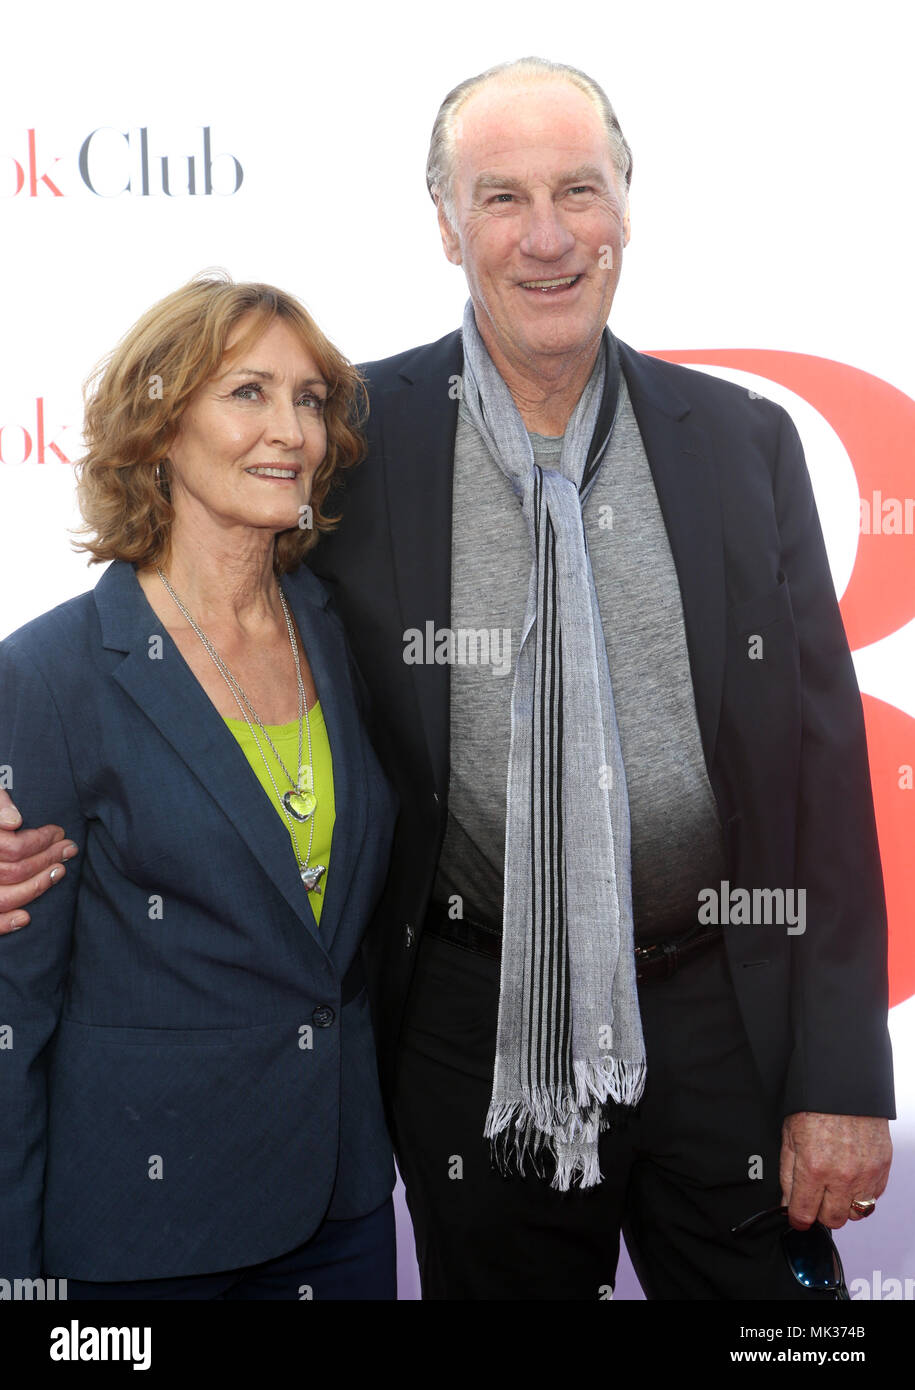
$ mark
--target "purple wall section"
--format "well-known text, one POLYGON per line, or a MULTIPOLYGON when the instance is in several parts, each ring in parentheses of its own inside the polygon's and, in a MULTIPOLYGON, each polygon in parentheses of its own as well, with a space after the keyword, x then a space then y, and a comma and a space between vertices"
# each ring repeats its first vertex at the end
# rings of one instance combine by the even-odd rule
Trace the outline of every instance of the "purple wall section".
POLYGON ((412 1227, 406 1203, 404 1187, 398 1171, 394 1196, 396 1224, 397 1256, 397 1283, 399 1300, 419 1300, 421 1296, 419 1275, 414 1252, 414 1244, 412 1227))

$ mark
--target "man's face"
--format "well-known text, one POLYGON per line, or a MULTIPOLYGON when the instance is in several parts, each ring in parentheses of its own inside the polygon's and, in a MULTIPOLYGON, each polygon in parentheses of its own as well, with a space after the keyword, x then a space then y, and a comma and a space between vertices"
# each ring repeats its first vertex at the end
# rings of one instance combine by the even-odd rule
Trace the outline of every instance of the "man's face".
POLYGON ((629 238, 628 210, 600 116, 585 94, 567 82, 533 82, 530 86, 512 90, 493 81, 468 99, 456 120, 455 227, 450 226, 440 205, 439 218, 446 256, 464 268, 481 335, 494 359, 554 374, 561 358, 592 352, 607 321, 620 271, 622 250, 629 238))

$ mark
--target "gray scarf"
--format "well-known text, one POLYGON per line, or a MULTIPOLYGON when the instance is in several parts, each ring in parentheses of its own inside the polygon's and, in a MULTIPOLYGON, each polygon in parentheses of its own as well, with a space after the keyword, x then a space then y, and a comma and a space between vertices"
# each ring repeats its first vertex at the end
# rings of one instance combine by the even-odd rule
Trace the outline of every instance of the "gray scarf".
POLYGON ((645 1059, 634 966, 628 799, 605 642, 581 515, 615 422, 620 370, 615 341, 605 328, 597 364, 565 431, 558 471, 537 467, 525 425, 480 336, 470 300, 463 319, 463 400, 491 455, 513 485, 528 525, 533 553, 527 604, 512 693, 507 805, 501 981, 493 1092, 484 1130, 503 1169, 548 1156, 554 1167, 551 1186, 566 1191, 577 1176, 583 1188, 601 1182, 597 1142, 610 1104, 635 1105, 644 1087, 645 1059))

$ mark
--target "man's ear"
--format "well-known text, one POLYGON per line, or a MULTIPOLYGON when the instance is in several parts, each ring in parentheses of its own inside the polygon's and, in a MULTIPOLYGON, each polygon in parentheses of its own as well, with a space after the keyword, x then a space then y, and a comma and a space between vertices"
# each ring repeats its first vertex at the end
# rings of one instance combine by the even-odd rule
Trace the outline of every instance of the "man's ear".
POLYGON ((631 230, 629 203, 628 197, 627 197, 622 229, 623 231, 623 247, 627 246, 630 240, 631 230))
POLYGON ((435 199, 439 226, 444 251, 447 258, 452 264, 462 265, 462 253, 459 239, 446 214, 442 198, 437 194, 435 199))

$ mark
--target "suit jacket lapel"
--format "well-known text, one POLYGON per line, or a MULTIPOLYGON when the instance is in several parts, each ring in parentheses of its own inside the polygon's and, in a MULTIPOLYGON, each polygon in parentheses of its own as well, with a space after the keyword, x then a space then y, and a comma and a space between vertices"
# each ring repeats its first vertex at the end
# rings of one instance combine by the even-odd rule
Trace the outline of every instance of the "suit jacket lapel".
MULTIPOLYGON (((332 881, 328 886, 328 921, 319 933, 287 833, 233 736, 149 605, 130 565, 116 561, 97 583, 95 594, 105 647, 127 653, 112 675, 179 755, 248 847, 304 926, 326 950, 334 926, 334 902, 340 900, 332 881), (161 660, 151 656, 150 637, 162 638, 161 660)), ((329 617, 303 589, 293 597, 291 585, 286 589, 311 662, 331 741, 337 802, 351 808, 353 773, 346 763, 351 742, 346 740, 346 721, 335 709, 340 679, 336 654, 324 650, 329 617)), ((348 834, 337 835, 335 826, 333 872, 344 874, 352 868, 348 834)), ((317 592, 324 593, 314 576, 307 576, 317 592)), ((343 667, 343 688, 348 691, 348 674, 343 667)))
POLYGON ((717 485, 707 443, 688 401, 670 387, 655 360, 620 343, 621 362, 653 477, 679 581, 698 720, 707 767, 712 768, 722 699, 726 638, 726 598, 721 510, 717 485))
MULTIPOLYGON (((451 624, 451 591, 452 483, 460 381, 463 359, 460 332, 456 332, 428 349, 421 350, 400 369, 400 385, 384 396, 381 447, 386 469, 386 486, 402 632, 416 628, 423 634, 451 624)), ((450 670, 446 664, 429 663, 410 666, 437 789, 443 801, 448 791, 450 670)))
POLYGON ((282 585, 299 628, 325 719, 333 765, 335 814, 330 863, 320 924, 320 939, 329 951, 342 915, 358 860, 366 819, 366 772, 363 733, 353 691, 342 624, 326 608, 327 596, 313 575, 305 569, 283 578, 282 585))

